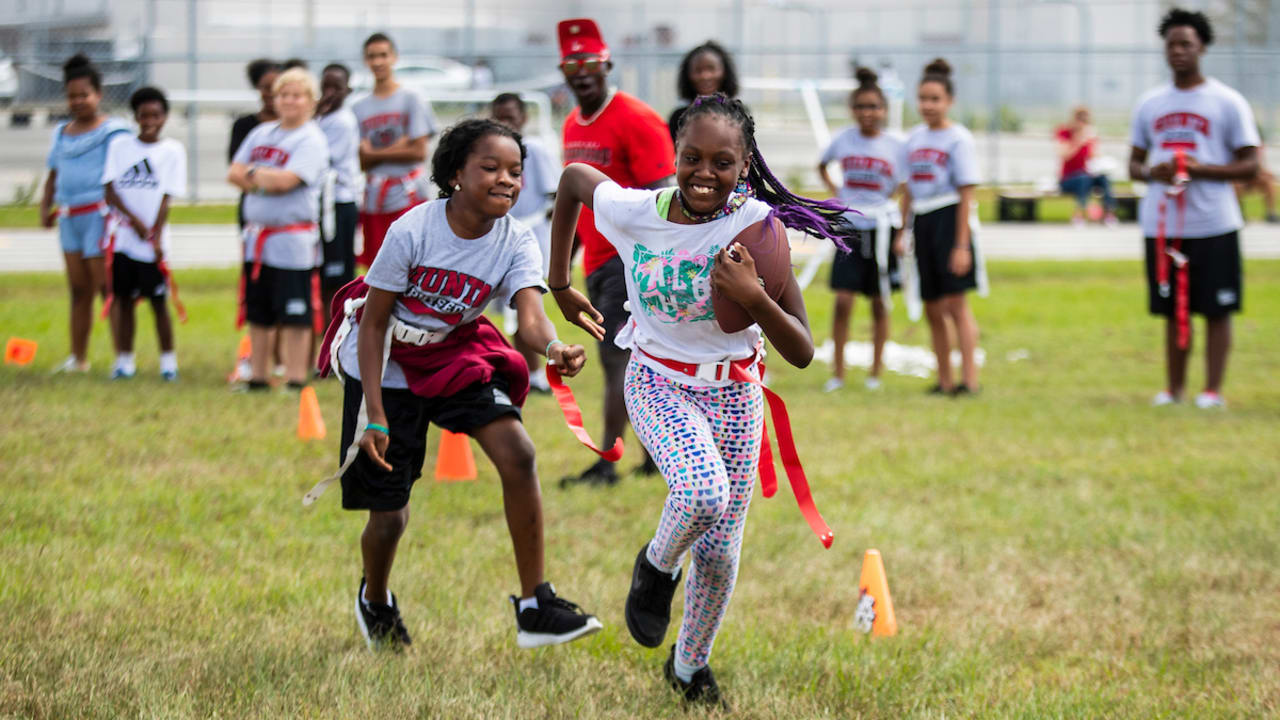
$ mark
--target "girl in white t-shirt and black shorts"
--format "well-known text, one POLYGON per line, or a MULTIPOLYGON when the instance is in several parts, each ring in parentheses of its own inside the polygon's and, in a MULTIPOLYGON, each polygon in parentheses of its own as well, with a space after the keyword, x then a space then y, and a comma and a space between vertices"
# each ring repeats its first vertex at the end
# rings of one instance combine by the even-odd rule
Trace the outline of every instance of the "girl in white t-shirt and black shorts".
POLYGON ((632 351, 625 378, 625 402, 633 427, 667 482, 669 491, 656 533, 637 553, 626 605, 627 625, 634 639, 646 647, 658 647, 664 641, 684 554, 692 556, 683 622, 664 669, 666 680, 689 702, 724 705, 707 661, 735 582, 746 514, 759 464, 764 406, 758 372, 760 343, 765 335, 783 358, 799 368, 811 362, 813 346, 800 289, 792 275, 777 302, 762 290, 751 254, 733 242, 739 233, 757 223, 774 221, 849 245, 856 231, 843 218, 847 208, 834 201, 820 202, 792 195, 770 172, 754 140, 754 122, 740 101, 718 94, 698 97, 683 115, 677 134, 676 188, 660 190, 624 189, 588 164, 569 164, 561 177, 552 224, 552 255, 549 283, 564 316, 602 339, 602 317, 583 294, 569 286, 573 228, 583 204, 592 209, 597 227, 622 257, 630 316, 615 343, 632 351), (713 290, 746 309, 756 324, 726 334, 717 322, 711 296, 713 290))
POLYGON ((938 380, 929 392, 954 396, 974 393, 980 388, 975 353, 979 328, 964 294, 986 282, 980 259, 974 248, 976 220, 973 207, 974 190, 979 178, 974 140, 969 130, 947 118, 954 96, 950 65, 940 57, 927 65, 918 87, 919 112, 924 121, 910 132, 906 142, 908 174, 901 212, 914 214, 913 238, 921 298, 924 302, 938 369, 938 380), (950 360, 950 326, 954 328, 962 358, 962 376, 959 384, 953 381, 950 360))
POLYGON ((856 75, 860 85, 850 95, 849 104, 858 126, 845 129, 833 139, 819 161, 818 172, 829 191, 857 213, 850 213, 848 219, 861 235, 850 252, 837 252, 832 265, 830 285, 836 296, 832 336, 835 349, 832 376, 823 388, 829 392, 840 389, 844 383, 844 351, 855 292, 870 299, 873 323, 873 361, 864 385, 871 390, 880 388, 883 351, 889 332, 888 295, 900 285, 897 256, 889 250, 902 228, 901 212, 892 199, 905 178, 904 142, 900 136, 883 130, 887 109, 885 97, 878 85, 876 73, 868 68, 858 68, 856 75), (839 161, 842 181, 838 188, 831 179, 826 166, 839 161))

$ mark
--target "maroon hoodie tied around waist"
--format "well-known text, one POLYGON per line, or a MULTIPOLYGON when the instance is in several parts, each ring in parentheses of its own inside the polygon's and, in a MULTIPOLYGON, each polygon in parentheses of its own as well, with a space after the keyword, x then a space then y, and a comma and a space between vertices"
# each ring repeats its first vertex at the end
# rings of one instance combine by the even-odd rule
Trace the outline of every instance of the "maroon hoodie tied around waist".
MULTIPOLYGON (((528 369, 524 359, 508 342, 502 333, 486 317, 482 316, 473 321, 453 328, 442 342, 420 346, 391 342, 390 357, 400 364, 412 392, 420 397, 433 398, 453 395, 474 384, 491 382, 498 374, 507 380, 509 396, 516 406, 523 406, 530 387, 528 369)), ((346 285, 334 297, 331 304, 331 320, 320 349, 317 367, 323 378, 332 373, 330 348, 338 329, 345 321, 344 308, 346 300, 364 297, 370 288, 360 276, 346 285)), ((356 311, 354 320, 358 323, 364 311, 362 307, 356 311)))

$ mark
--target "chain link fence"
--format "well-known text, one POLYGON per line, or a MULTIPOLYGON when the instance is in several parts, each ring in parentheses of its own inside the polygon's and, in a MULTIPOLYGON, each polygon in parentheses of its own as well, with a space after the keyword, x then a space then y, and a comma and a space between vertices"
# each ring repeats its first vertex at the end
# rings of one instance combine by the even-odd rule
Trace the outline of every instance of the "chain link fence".
MULTIPOLYGON (((425 83, 437 113, 446 124, 479 108, 477 102, 445 102, 451 91, 472 87, 471 67, 481 62, 493 72, 493 90, 542 90, 552 99, 552 116, 543 127, 557 128, 573 101, 558 77, 555 24, 565 17, 590 15, 598 21, 614 54, 613 83, 647 101, 664 115, 677 105, 675 75, 684 50, 712 37, 733 50, 742 76, 764 80, 757 87, 850 77, 856 64, 869 65, 899 79, 906 94, 904 125, 915 122, 913 88, 922 66, 937 55, 954 66, 957 95, 953 117, 975 131, 988 181, 1031 184, 1057 172, 1050 132, 1076 104, 1091 105, 1102 140, 1101 151, 1121 161, 1127 156, 1128 114, 1138 95, 1168 78, 1156 26, 1168 3, 1157 0, 973 0, 848 3, 831 0, 723 0, 691 6, 674 0, 532 3, 521 0, 461 0, 455 3, 372 0, 357 5, 331 0, 7 0, 0 12, 0 203, 30 200, 42 174, 52 124, 63 112, 60 62, 76 51, 90 55, 104 72, 106 109, 125 116, 129 92, 143 84, 157 84, 173 97, 175 107, 166 132, 189 146, 192 200, 220 202, 235 196, 223 180, 230 127, 235 116, 254 110, 258 102, 245 77, 245 63, 256 57, 304 59, 314 71, 335 60, 361 72, 360 43, 370 32, 387 31, 398 41, 402 62, 429 65, 438 76, 425 83)), ((1280 124, 1280 82, 1273 71, 1280 59, 1280 9, 1267 0, 1197 2, 1212 16, 1218 38, 1203 61, 1206 72, 1241 90, 1249 100, 1267 139, 1280 124)), ((812 186, 818 149, 797 93, 763 88, 743 93, 758 119, 761 146, 790 182, 812 186)), ((843 91, 820 93, 822 107, 833 128, 850 122, 843 91)))

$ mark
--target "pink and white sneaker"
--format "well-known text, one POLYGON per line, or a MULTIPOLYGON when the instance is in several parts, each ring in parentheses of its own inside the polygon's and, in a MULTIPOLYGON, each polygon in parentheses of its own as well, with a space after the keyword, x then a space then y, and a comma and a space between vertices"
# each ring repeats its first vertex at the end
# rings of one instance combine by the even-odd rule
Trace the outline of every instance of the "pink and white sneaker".
POLYGON ((1197 395, 1195 399, 1195 404, 1197 408, 1203 409, 1226 408, 1226 401, 1219 393, 1210 391, 1204 391, 1197 395))

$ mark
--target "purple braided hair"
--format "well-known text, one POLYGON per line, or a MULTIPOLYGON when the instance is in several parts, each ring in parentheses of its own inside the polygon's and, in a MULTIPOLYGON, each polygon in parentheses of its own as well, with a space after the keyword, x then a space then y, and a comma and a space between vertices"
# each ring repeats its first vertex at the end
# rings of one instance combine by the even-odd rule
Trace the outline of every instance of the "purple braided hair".
POLYGON ((677 133, 677 138, 697 115, 709 113, 722 114, 738 124, 742 131, 745 147, 750 157, 747 180, 756 197, 772 207, 769 218, 777 218, 787 227, 814 236, 830 240, 843 251, 849 251, 859 233, 846 218, 845 213, 856 212, 834 199, 822 201, 795 195, 770 170, 755 140, 753 118, 740 100, 716 93, 696 98, 682 117, 677 133))

